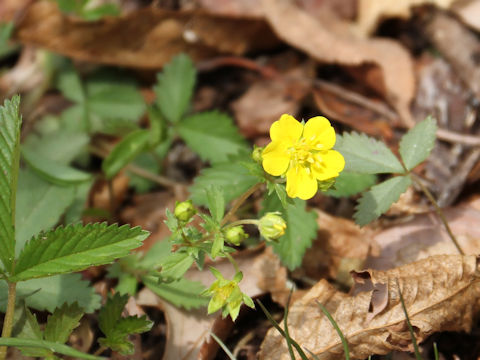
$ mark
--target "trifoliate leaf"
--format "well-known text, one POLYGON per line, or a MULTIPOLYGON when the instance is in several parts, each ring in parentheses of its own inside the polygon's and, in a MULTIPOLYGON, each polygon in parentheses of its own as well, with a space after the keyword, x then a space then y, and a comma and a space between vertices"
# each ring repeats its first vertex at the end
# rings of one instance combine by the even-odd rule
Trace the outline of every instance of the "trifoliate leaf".
MULTIPOLYGON (((17 299, 24 299, 27 306, 40 311, 48 311, 52 313, 57 308, 62 306, 65 302, 70 304, 77 302, 82 309, 87 313, 91 313, 100 307, 101 298, 89 284, 89 282, 82 279, 80 274, 65 274, 39 279, 35 279, 19 282, 17 285, 17 299)), ((4 312, 6 307, 7 299, 7 285, 5 281, 0 280, 0 311, 4 312)))
POLYGON ((158 282, 158 278, 150 276, 150 277, 145 276, 142 279, 145 285, 151 290, 159 296, 176 306, 182 307, 188 310, 204 306, 208 303, 208 299, 200 296, 200 293, 206 289, 204 287, 200 282, 192 281, 182 278, 178 280, 167 284, 158 282))
POLYGON ((74 185, 89 181, 92 178, 90 174, 51 160, 27 149, 23 149, 22 154, 24 159, 33 170, 40 176, 51 183, 62 186, 74 185))
POLYGON ((73 202, 75 198, 75 187, 71 186, 61 186, 55 185, 44 180, 39 177, 31 170, 21 170, 18 183, 18 189, 16 205, 16 216, 15 220, 16 228, 16 254, 18 255, 25 244, 31 237, 41 231, 45 231, 57 224, 60 218, 65 211, 73 202))
POLYGON ((178 126, 178 130, 180 135, 190 148, 198 154, 204 160, 214 162, 218 162, 227 161, 230 154, 234 155, 243 150, 247 150, 248 148, 245 141, 239 133, 237 128, 234 126, 233 121, 228 115, 215 111, 196 114, 185 118, 178 126))
POLYGON ((141 245, 143 240, 148 236, 148 232, 142 230, 138 227, 130 228, 127 224, 120 227, 115 224, 109 226, 105 223, 87 224, 88 225, 77 224, 59 228, 38 235, 28 242, 20 254, 15 267, 15 272, 11 280, 20 281, 82 270, 90 266, 109 263, 117 258, 127 255, 129 251, 141 245))
POLYGON ((437 127, 435 119, 433 117, 429 116, 407 132, 401 139, 399 151, 407 171, 412 169, 427 158, 434 146, 435 142, 437 127))
POLYGON ((402 193, 406 191, 411 182, 411 178, 408 176, 397 176, 372 187, 368 192, 365 192, 359 200, 354 217, 357 224, 363 226, 374 220, 387 211, 393 203, 397 201, 402 193))
POLYGON ((19 146, 20 137, 21 117, 19 113, 20 97, 15 95, 11 100, 6 100, 0 108, 0 201, 0 258, 6 270, 11 271, 15 253, 15 204, 16 198, 20 151, 19 146))
POLYGON ((280 212, 282 217, 287 222, 287 227, 284 235, 274 242, 271 242, 273 249, 279 256, 281 260, 291 271, 301 264, 306 249, 310 247, 313 240, 316 238, 317 230, 316 213, 306 211, 306 202, 299 199, 294 199, 292 204, 288 204, 285 209, 276 195, 273 194, 264 200, 261 215, 270 212, 280 212))
POLYGON ((193 63, 189 57, 184 54, 180 54, 172 59, 170 63, 164 66, 163 71, 157 75, 158 84, 154 88, 156 95, 156 102, 161 111, 169 121, 175 123, 179 121, 188 108, 193 92, 193 88, 195 83, 196 73, 193 63))
POLYGON ((259 180, 258 178, 250 174, 248 170, 238 162, 241 158, 234 157, 229 162, 216 163, 210 168, 203 169, 200 174, 195 178, 194 183, 189 189, 193 202, 198 205, 207 205, 206 188, 211 185, 218 186, 223 190, 226 204, 239 196, 252 186, 256 184, 259 180))
POLYGON ((52 315, 49 316, 47 322, 44 332, 44 340, 50 341, 58 343, 65 343, 68 339, 72 331, 80 324, 79 322, 84 313, 83 309, 76 302, 70 305, 66 303, 60 308, 56 308, 52 315))
POLYGON ((334 187, 326 191, 326 195, 337 197, 348 197, 359 193, 369 188, 376 183, 377 177, 373 174, 364 174, 346 171, 342 171, 335 181, 334 187))
POLYGON ((346 165, 345 166, 346 171, 371 174, 382 173, 403 173, 404 169, 399 161, 386 145, 382 142, 363 134, 353 133, 345 133, 341 136, 337 135, 337 141, 334 148, 344 156, 346 165))
POLYGON ((102 169, 109 180, 116 175, 121 169, 127 165, 148 146, 150 135, 148 130, 138 130, 125 137, 122 141, 118 143, 103 162, 102 165, 102 169))
POLYGON ((225 201, 222 188, 213 185, 206 188, 208 208, 212 217, 215 221, 219 223, 222 219, 224 215, 225 205, 225 201))

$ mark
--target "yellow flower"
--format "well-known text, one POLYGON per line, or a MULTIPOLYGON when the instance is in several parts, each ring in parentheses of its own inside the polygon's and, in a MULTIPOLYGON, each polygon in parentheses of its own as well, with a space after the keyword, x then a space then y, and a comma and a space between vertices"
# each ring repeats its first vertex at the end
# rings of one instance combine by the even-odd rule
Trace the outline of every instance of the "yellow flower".
POLYGON ((340 153, 332 149, 336 140, 335 131, 326 117, 317 116, 310 119, 303 125, 290 115, 284 114, 280 119, 272 124, 270 131, 271 143, 267 145, 262 154, 264 170, 271 175, 278 176, 286 174, 286 188, 288 196, 293 198, 298 197, 305 200, 313 197, 318 189, 318 181, 324 181, 332 179, 338 176, 345 166, 345 160, 340 153))

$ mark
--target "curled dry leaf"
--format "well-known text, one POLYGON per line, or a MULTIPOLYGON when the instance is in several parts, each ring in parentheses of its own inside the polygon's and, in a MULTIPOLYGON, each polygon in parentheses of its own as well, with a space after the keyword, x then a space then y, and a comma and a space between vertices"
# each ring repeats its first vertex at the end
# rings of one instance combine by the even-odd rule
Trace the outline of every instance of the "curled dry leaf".
POLYGON ((343 21, 331 14, 317 19, 298 7, 290 0, 262 0, 266 18, 278 36, 286 42, 295 47, 304 51, 318 61, 329 63, 337 63, 348 66, 357 66, 369 64, 375 64, 381 71, 386 99, 396 110, 404 122, 411 125, 412 121, 409 109, 409 105, 414 95, 415 82, 412 61, 408 52, 399 44, 391 40, 383 39, 367 39, 360 37, 356 34, 354 24, 343 21))
MULTIPOLYGON (((179 52, 185 52, 196 60, 204 59, 222 53, 239 55, 246 51, 270 47, 277 42, 268 26, 262 20, 229 18, 201 13, 168 11, 151 7, 140 9, 121 17, 107 17, 96 22, 84 22, 72 19, 64 15, 59 11, 54 1, 40 0, 27 7, 20 21, 16 24, 15 39, 23 43, 33 44, 76 59, 98 63, 144 68, 159 68, 179 52)), ((0 21, 11 21, 7 14, 0 14, 0 21)))
MULTIPOLYGON (((363 359, 372 354, 385 354, 393 350, 412 350, 411 340, 399 296, 400 289, 417 339, 421 341, 436 331, 469 331, 472 324, 472 318, 480 307, 479 299, 480 285, 477 260, 476 256, 446 255, 439 255, 387 271, 370 270, 354 274, 355 282, 354 295, 348 295, 338 291, 325 280, 320 281, 300 300, 291 307, 288 319, 288 324, 291 337, 322 360, 343 358, 343 348, 339 336, 316 302, 322 303, 336 321, 348 341, 351 359, 363 359)), ((267 334, 260 351, 260 359, 290 359, 285 339, 275 329, 271 329, 267 334)))

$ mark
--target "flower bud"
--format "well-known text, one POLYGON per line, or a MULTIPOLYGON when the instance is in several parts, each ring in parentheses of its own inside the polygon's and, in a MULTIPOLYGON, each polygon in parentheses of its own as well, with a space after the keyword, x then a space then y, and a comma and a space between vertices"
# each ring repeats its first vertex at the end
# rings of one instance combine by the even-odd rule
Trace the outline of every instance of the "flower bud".
POLYGON ((226 229, 224 233, 227 240, 229 242, 233 244, 238 246, 244 239, 248 238, 248 234, 246 234, 242 226, 234 226, 236 227, 231 227, 226 229))
POLYGON ((269 212, 262 217, 259 221, 258 227, 261 235, 268 241, 275 240, 284 235, 287 226, 285 220, 281 217, 279 212, 269 212))
POLYGON ((177 219, 182 222, 187 222, 195 215, 197 211, 193 205, 191 200, 187 200, 189 201, 177 202, 175 207, 174 214, 177 219))
POLYGON ((252 152, 251 156, 254 161, 260 164, 262 163, 262 154, 264 149, 265 148, 261 147, 254 146, 254 150, 252 152))

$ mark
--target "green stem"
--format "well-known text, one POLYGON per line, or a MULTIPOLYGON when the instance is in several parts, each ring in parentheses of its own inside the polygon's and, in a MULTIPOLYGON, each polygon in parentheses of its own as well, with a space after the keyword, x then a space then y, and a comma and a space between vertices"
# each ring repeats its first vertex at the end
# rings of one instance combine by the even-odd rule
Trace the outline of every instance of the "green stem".
POLYGON ((234 267, 234 268, 236 272, 237 273, 241 272, 240 271, 239 267, 236 261, 235 260, 229 253, 226 252, 224 253, 225 255, 234 267))
POLYGON ((424 193, 430 201, 434 207, 436 212, 441 220, 450 238, 460 254, 465 256, 465 252, 462 249, 453 233, 443 212, 436 200, 429 190, 415 174, 411 173, 414 180, 419 186, 424 193))
POLYGON ((235 221, 223 227, 226 229, 240 225, 258 225, 259 221, 258 219, 244 219, 236 221, 235 221))
POLYGON ((258 183, 251 187, 247 190, 240 196, 232 207, 226 215, 225 215, 220 224, 221 227, 225 225, 236 212, 240 207, 248 198, 251 195, 257 190, 261 187, 262 183, 258 183))
MULTIPOLYGON (((10 283, 9 281, 8 286, 8 298, 6 311, 4 319, 2 334, 2 338, 9 338, 11 335, 13 324, 13 319, 15 307, 16 291, 16 282, 10 283)), ((4 360, 6 358, 7 348, 5 345, 0 348, 0 360, 4 360)))

